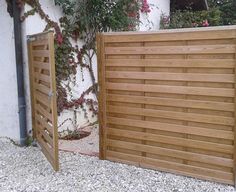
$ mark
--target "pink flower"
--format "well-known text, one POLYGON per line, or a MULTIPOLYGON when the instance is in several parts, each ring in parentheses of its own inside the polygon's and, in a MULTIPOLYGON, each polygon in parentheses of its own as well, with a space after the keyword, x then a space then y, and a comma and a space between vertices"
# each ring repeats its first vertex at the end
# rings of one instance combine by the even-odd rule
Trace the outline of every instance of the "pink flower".
POLYGON ((198 23, 194 22, 192 23, 192 27, 198 27, 198 23))
POLYGON ((150 13, 151 11, 149 4, 148 4, 147 0, 143 0, 141 10, 142 13, 150 13))
POLYGON ((59 45, 61 45, 63 42, 63 38, 61 33, 58 33, 57 36, 56 40, 59 45))
POLYGON ((74 59, 73 58, 69 58, 68 61, 70 65, 74 64, 74 59))
POLYGON ((204 27, 208 27, 209 25, 208 20, 203 20, 202 25, 204 27))

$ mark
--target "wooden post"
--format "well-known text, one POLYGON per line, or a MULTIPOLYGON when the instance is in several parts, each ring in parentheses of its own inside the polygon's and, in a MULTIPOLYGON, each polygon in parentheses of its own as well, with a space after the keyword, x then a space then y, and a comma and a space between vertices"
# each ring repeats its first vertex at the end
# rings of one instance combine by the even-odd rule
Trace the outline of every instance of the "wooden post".
MULTIPOLYGON (((235 88, 234 103, 234 107, 235 105, 234 112, 234 117, 235 121, 234 130, 234 152, 233 150, 234 162, 233 170, 234 176, 234 186, 236 190, 236 49, 235 51, 235 56, 234 54, 235 64, 234 75, 235 75, 234 90, 235 88)), ((235 36, 234 43, 236 46, 236 38, 235 36)), ((236 35, 236 31, 235 29, 235 33, 236 35)))
POLYGON ((53 133, 53 141, 54 157, 55 157, 53 166, 55 171, 58 171, 59 169, 59 163, 58 144, 58 136, 57 117, 57 102, 56 83, 56 77, 55 64, 54 41, 54 37, 53 32, 49 32, 48 35, 49 45, 50 57, 49 55, 50 69, 51 82, 50 88, 51 86, 52 95, 51 100, 52 98, 52 104, 51 108, 53 116, 52 115, 53 133))
POLYGON ((34 111, 35 113, 34 106, 34 96, 33 92, 34 92, 33 80, 34 82, 33 73, 34 68, 33 68, 32 51, 32 45, 30 41, 30 37, 29 36, 27 44, 28 48, 28 55, 29 73, 30 87, 31 103, 31 108, 32 124, 32 131, 33 139, 36 139, 35 121, 35 115, 34 111))
POLYGON ((106 143, 105 145, 106 137, 106 106, 105 81, 105 75, 104 50, 104 39, 102 34, 97 34, 97 60, 98 70, 99 98, 99 158, 103 160, 106 159, 106 143))

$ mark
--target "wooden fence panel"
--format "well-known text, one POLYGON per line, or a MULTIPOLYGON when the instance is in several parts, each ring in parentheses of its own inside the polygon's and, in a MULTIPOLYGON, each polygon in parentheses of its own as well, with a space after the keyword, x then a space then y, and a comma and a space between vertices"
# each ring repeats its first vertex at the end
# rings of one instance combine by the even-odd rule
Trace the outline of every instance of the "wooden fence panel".
POLYGON ((99 116, 100 126, 100 158, 165 171, 176 173, 208 180, 231 184, 235 184, 236 153, 235 140, 236 133, 235 129, 236 91, 235 79, 236 53, 236 26, 229 27, 218 27, 198 29, 165 30, 157 32, 139 32, 109 33, 99 34, 97 38, 98 48, 99 83, 100 89, 99 94, 100 112, 99 116))
POLYGON ((33 135, 36 139, 41 147, 42 151, 48 160, 56 171, 59 169, 58 148, 57 114, 56 89, 55 67, 54 54, 54 39, 53 32, 47 32, 29 36, 28 46, 30 71, 30 77, 32 112, 32 119, 33 135))

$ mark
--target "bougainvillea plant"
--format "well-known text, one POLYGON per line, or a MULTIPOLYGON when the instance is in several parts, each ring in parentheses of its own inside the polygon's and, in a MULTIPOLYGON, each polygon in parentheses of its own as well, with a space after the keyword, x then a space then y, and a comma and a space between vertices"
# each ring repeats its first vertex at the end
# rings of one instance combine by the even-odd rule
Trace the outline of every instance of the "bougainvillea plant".
MULTIPOLYGON (((87 98, 86 96, 92 93, 97 98, 97 93, 98 87, 93 68, 93 58, 96 54, 96 34, 99 32, 136 30, 139 23, 139 10, 143 13, 148 13, 151 11, 147 0, 79 0, 75 1, 71 0, 55 0, 55 4, 60 6, 62 8, 64 15, 58 23, 50 19, 48 15, 43 10, 39 0, 18 0, 19 7, 23 7, 25 3, 31 6, 31 10, 26 12, 21 18, 22 22, 28 17, 37 13, 47 24, 45 30, 54 29, 55 33, 55 49, 56 71, 58 103, 58 110, 59 114, 65 109, 82 109, 85 113, 85 118, 88 117, 85 105, 86 105, 89 111, 93 113, 93 116, 97 115, 98 111, 98 106, 97 99, 87 98), (77 98, 72 98, 71 94, 70 82, 76 83, 75 76, 79 68, 82 72, 86 70, 89 72, 92 84, 77 98), (77 40, 81 40, 84 44, 80 48, 77 44, 77 40)), ((83 72, 82 74, 82 80, 84 81, 83 72)))
POLYGON ((83 109, 85 116, 83 117, 88 118, 88 112, 92 112, 92 116, 96 116, 98 112, 98 103, 97 98, 98 86, 95 78, 95 74, 93 68, 93 58, 96 54, 96 34, 100 32, 115 31, 122 31, 135 30, 139 24, 139 12, 148 14, 151 11, 147 0, 67 0, 55 0, 55 4, 60 6, 63 10, 64 16, 60 19, 58 23, 50 19, 48 15, 44 11, 39 0, 17 0, 19 7, 22 8, 26 2, 32 9, 23 14, 21 20, 22 22, 28 17, 37 13, 46 23, 45 31, 53 28, 55 32, 55 52, 56 70, 58 111, 59 115, 64 109, 72 109, 74 110, 83 109), (70 85, 76 83, 76 74, 79 68, 82 73, 82 81, 84 81, 83 73, 86 69, 90 74, 91 85, 77 98, 73 98, 70 85), (76 42, 80 39, 84 44, 79 47, 76 42), (86 96, 93 93, 94 99, 86 96))
MULTIPOLYGON (((62 0, 58 0, 54 2, 61 6, 65 15, 65 16, 61 21, 62 34, 68 39, 81 40, 85 43, 80 49, 77 45, 73 48, 69 40, 64 40, 58 48, 58 51, 65 47, 74 57, 67 53, 67 58, 62 54, 57 54, 60 56, 56 60, 59 65, 65 67, 66 62, 69 66, 79 67, 83 70, 88 70, 92 84, 78 99, 72 99, 69 103, 62 97, 58 98, 58 105, 61 110, 76 107, 83 107, 84 102, 89 106, 89 110, 93 112, 95 116, 97 112, 97 102, 90 99, 85 99, 85 96, 92 92, 97 99, 97 85, 93 68, 93 58, 96 54, 96 33, 100 32, 115 31, 135 30, 135 28, 139 23, 138 14, 137 14, 140 7, 140 3, 133 0, 121 0, 117 1, 101 0, 80 0, 76 1, 62 0)), ((66 90, 60 86, 60 89, 64 96, 67 94, 66 90)), ((60 52, 65 53, 65 50, 60 52)))
POLYGON ((144 0, 142 1, 141 12, 144 13, 150 13, 151 11, 150 6, 147 1, 148 0, 144 0))

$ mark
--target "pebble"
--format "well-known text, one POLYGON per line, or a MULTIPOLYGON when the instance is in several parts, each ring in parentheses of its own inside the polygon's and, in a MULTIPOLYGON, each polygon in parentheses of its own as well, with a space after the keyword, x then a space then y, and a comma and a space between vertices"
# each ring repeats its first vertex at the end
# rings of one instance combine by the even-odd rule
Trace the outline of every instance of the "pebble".
POLYGON ((102 161, 95 157, 84 156, 77 153, 60 152, 60 172, 54 172, 50 165, 37 147, 32 147, 22 148, 14 145, 6 139, 0 139, 0 192, 85 192, 235 192, 234 188, 231 186, 220 184, 172 174, 152 170, 144 169, 133 166, 106 161, 102 161))

